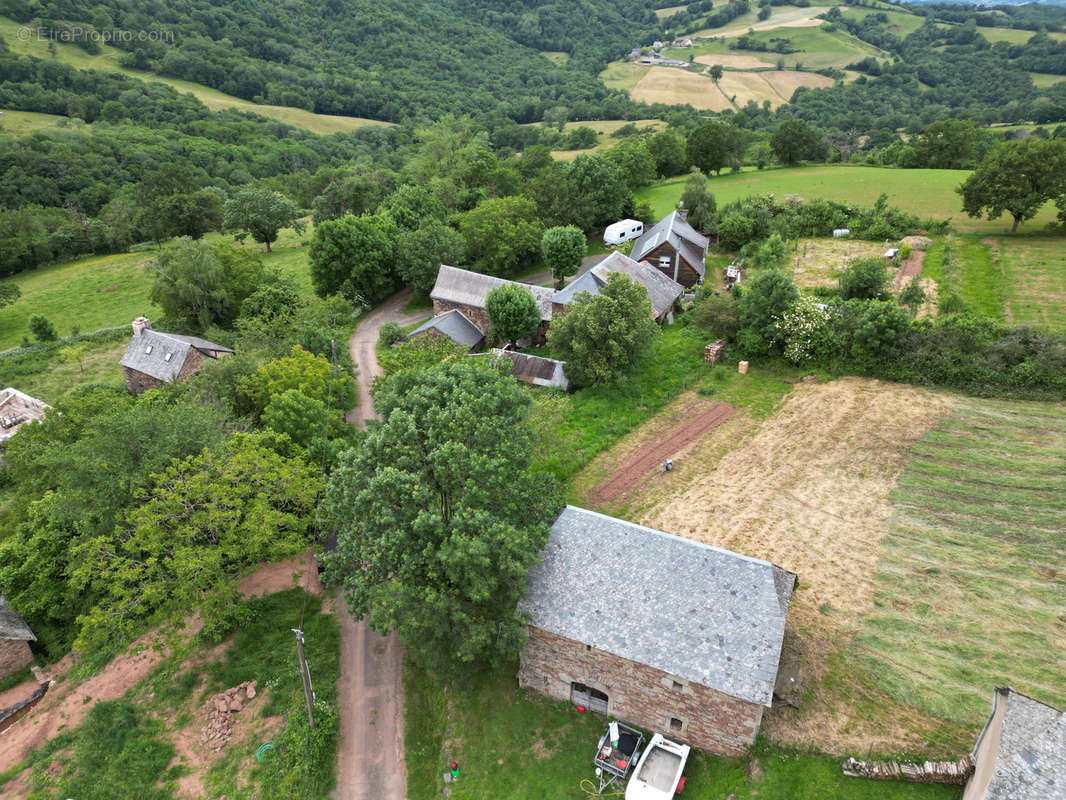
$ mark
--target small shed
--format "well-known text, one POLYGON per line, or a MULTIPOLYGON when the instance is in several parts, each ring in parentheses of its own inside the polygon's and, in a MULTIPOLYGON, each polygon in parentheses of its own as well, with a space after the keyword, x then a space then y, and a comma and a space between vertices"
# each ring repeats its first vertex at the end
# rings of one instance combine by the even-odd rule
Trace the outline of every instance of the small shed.
POLYGON ((568 391, 571 385, 564 372, 565 362, 547 358, 500 349, 492 349, 494 357, 509 359, 512 364, 512 373, 518 380, 538 386, 544 387, 557 388, 568 391))
POLYGON ((457 309, 453 309, 435 316, 408 334, 408 339, 424 335, 435 337, 445 337, 450 339, 455 343, 467 349, 467 352, 473 352, 484 344, 485 335, 467 316, 457 309))
POLYGON ((46 412, 51 406, 18 390, 11 387, 0 390, 0 444, 4 443, 17 433, 24 424, 42 420, 46 412))
POLYGON ((4 596, 0 594, 0 681, 22 669, 31 663, 34 658, 28 642, 36 641, 36 637, 26 623, 10 606, 4 596))

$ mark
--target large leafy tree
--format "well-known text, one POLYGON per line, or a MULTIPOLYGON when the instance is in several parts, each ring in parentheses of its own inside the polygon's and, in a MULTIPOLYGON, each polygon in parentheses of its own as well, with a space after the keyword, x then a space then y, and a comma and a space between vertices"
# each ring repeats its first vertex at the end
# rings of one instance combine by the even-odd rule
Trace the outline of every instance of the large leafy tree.
POLYGON ((224 203, 222 221, 224 229, 249 233, 256 242, 265 244, 267 252, 271 252, 271 243, 277 240, 279 231, 284 228, 292 228, 299 234, 305 229, 305 223, 299 219, 299 210, 294 202, 280 193, 264 188, 251 188, 238 191, 224 203))
POLYGON ((771 138, 770 145, 775 157, 787 166, 792 166, 802 160, 811 159, 818 159, 824 157, 825 147, 818 132, 804 120, 790 119, 781 123, 771 138))
POLYGON ((584 385, 608 383, 621 377, 651 344, 657 331, 652 315, 652 308, 645 289, 625 275, 615 273, 610 275, 607 283, 595 297, 581 292, 564 317, 554 320, 548 334, 548 345, 565 360, 567 377, 577 385, 584 385))
POLYGON ((694 130, 689 136, 686 149, 689 164, 706 173, 713 172, 719 175, 723 168, 737 162, 744 149, 744 132, 734 126, 721 123, 709 123, 694 130))
POLYGON ((693 168, 692 172, 686 180, 681 200, 683 208, 687 210, 687 222, 699 231, 712 231, 717 218, 717 207, 714 195, 707 189, 707 176, 697 168, 693 168))
POLYGON ((258 410, 262 411, 271 403, 271 399, 290 390, 296 390, 313 401, 342 410, 350 408, 356 396, 355 379, 340 366, 334 367, 325 356, 314 355, 296 344, 288 356, 276 359, 260 366, 258 370, 245 379, 245 390, 258 410))
POLYGON ((402 371, 377 388, 374 401, 383 423, 372 428, 357 448, 342 455, 332 474, 323 506, 337 533, 337 550, 326 559, 327 575, 341 584, 353 615, 367 615, 373 629, 397 632, 414 658, 443 679, 479 667, 497 668, 515 657, 523 641, 523 625, 516 606, 524 591, 526 574, 547 541, 551 521, 562 503, 556 487, 530 472, 531 436, 522 424, 531 400, 510 375, 483 361, 463 360, 434 367, 402 371))
POLYGON ((202 330, 212 325, 228 326, 237 317, 244 299, 257 289, 262 271, 262 263, 255 253, 220 242, 211 245, 183 237, 163 249, 151 266, 156 275, 150 294, 152 300, 161 307, 168 319, 202 330))
POLYGON ((527 338, 533 334, 541 321, 537 301, 530 292, 515 284, 504 284, 491 289, 486 300, 486 312, 490 321, 493 335, 508 341, 513 345, 517 340, 527 338))
POLYGON ((984 212, 989 219, 996 219, 1005 211, 1013 216, 1012 231, 1016 231, 1021 222, 1033 218, 1046 202, 1066 197, 1066 141, 1059 139, 1043 140, 1032 137, 1024 140, 1005 143, 985 156, 976 169, 957 190, 962 197, 963 211, 972 217, 980 218, 984 212))
POLYGON ((400 278, 420 292, 427 294, 432 290, 441 264, 461 264, 465 251, 465 241, 460 233, 435 217, 428 217, 415 229, 402 234, 396 247, 396 268, 400 278))
POLYGON ((541 250, 543 258, 560 288, 567 277, 576 273, 587 250, 587 243, 584 235, 580 228, 571 225, 553 227, 544 232, 541 242, 541 250))
POLYGON ((574 205, 573 221, 585 230, 591 232, 624 217, 633 210, 633 202, 626 175, 618 165, 604 155, 598 154, 582 154, 575 159, 567 172, 568 183, 574 205))
POLYGON ((503 197, 486 200, 462 216, 459 226, 466 243, 467 256, 481 272, 492 275, 505 275, 533 262, 539 253, 540 243, 544 228, 537 216, 533 201, 520 197, 503 197))
POLYGON ((777 270, 766 270, 758 273, 744 289, 738 301, 738 307, 742 329, 738 337, 738 342, 745 353, 756 355, 768 353, 779 340, 778 319, 798 300, 799 294, 789 275, 777 270))
POLYGON ((223 629, 232 624, 239 597, 235 579, 262 561, 275 561, 305 549, 310 544, 310 527, 321 486, 317 470, 303 460, 284 457, 271 447, 271 438, 263 434, 236 434, 217 448, 175 462, 153 477, 149 488, 137 494, 139 502, 114 531, 80 545, 73 583, 101 596, 99 604, 81 618, 79 641, 82 646, 127 641, 146 620, 178 616, 196 608, 208 628, 223 629))
POLYGON ((339 293, 358 306, 369 307, 382 301, 399 287, 396 269, 397 246, 403 233, 389 215, 381 214, 357 217, 350 215, 338 219, 325 221, 317 226, 310 245, 311 277, 315 292, 321 296, 339 293))

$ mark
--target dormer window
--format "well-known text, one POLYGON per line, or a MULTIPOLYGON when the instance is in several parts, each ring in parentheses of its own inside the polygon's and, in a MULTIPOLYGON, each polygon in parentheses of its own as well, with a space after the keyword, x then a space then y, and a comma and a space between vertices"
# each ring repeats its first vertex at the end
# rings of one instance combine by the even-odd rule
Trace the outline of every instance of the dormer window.
POLYGON ((153 349, 153 345, 148 345, 145 350, 145 354, 151 354, 153 349))
POLYGON ((167 363, 171 360, 173 354, 169 352, 165 354, 164 359, 167 363))

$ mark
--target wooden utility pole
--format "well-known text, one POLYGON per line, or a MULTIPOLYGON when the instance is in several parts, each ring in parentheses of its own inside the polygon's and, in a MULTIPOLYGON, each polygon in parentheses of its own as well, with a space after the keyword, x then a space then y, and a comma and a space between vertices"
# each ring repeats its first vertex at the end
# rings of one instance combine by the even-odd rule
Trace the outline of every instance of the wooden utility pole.
POLYGON ((305 697, 309 719, 309 726, 311 730, 315 729, 313 710, 313 702, 314 698, 309 671, 305 657, 303 647, 303 632, 299 629, 291 629, 296 636, 297 646, 297 656, 304 689, 305 697))

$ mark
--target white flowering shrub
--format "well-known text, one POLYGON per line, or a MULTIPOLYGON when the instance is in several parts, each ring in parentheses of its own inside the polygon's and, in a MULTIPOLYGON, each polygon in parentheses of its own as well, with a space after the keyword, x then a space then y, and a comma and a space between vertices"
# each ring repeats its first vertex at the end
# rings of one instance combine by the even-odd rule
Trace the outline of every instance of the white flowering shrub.
POLYGON ((829 321, 829 313, 822 303, 810 295, 801 295, 793 305, 777 319, 775 324, 780 340, 785 342, 784 355, 791 363, 798 364, 810 359, 813 353, 813 344, 818 333, 829 321))

